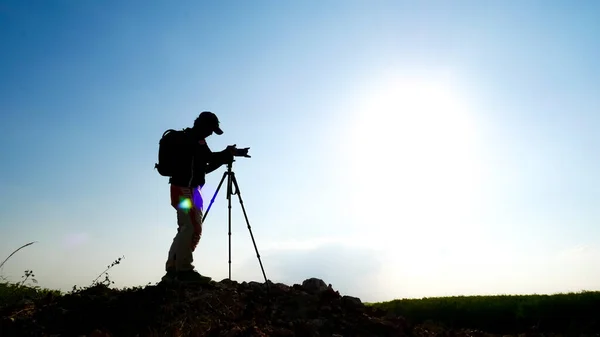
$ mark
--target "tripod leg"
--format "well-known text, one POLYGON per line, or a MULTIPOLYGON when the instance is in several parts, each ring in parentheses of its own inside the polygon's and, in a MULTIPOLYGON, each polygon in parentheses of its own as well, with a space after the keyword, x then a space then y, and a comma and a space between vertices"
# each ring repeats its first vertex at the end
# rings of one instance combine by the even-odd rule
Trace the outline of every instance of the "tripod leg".
POLYGON ((228 254, 229 261, 228 259, 229 269, 229 280, 231 280, 231 209, 232 181, 232 177, 233 173, 231 171, 231 166, 229 166, 228 172, 229 172, 227 188, 228 210, 228 250, 229 250, 228 254))
POLYGON ((231 173, 230 178, 235 186, 236 190, 236 194, 238 195, 239 201, 246 221, 247 227, 250 233, 257 257, 267 286, 267 290, 269 287, 268 281, 267 279, 257 247, 251 228, 246 212, 241 195, 237 181, 235 177, 234 173, 231 173))
POLYGON ((217 188, 206 211, 203 216, 202 223, 204 223, 204 221, 210 210, 211 206, 212 206, 219 191, 225 179, 225 177, 229 175, 229 171, 225 171, 217 188))

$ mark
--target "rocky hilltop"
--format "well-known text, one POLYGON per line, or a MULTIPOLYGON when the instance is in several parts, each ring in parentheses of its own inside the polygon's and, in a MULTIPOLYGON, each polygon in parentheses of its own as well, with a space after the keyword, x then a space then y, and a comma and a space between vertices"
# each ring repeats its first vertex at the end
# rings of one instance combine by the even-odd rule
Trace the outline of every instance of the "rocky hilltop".
MULTIPOLYGON (((466 328, 450 328, 431 322, 412 324, 403 317, 363 304, 359 298, 344 296, 320 279, 312 278, 291 286, 279 283, 237 282, 226 279, 219 282, 212 281, 203 285, 171 286, 150 286, 120 289, 113 289, 101 284, 58 296, 52 294, 32 300, 26 299, 15 305, 4 306, 0 302, 0 337, 19 336, 53 337, 64 336, 90 337, 203 336, 235 337, 246 336, 344 337, 365 336, 373 337, 384 336, 395 337, 414 336, 501 337, 510 335, 488 333, 466 328)), ((516 335, 520 337, 539 336, 550 337, 563 335, 524 332, 516 335)))
POLYGON ((359 298, 341 295, 322 280, 313 278, 292 286, 279 283, 238 282, 227 280, 202 285, 172 286, 150 286, 119 290, 99 285, 60 296, 50 296, 34 301, 28 301, 3 309, 0 336, 223 336, 406 336, 407 326, 403 318, 364 305, 359 298))

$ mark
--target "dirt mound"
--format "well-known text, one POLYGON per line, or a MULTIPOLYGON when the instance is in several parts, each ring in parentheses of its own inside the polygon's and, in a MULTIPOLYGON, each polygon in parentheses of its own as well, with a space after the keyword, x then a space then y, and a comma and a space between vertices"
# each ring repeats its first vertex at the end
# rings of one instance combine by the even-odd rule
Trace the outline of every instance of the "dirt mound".
POLYGON ((282 284, 247 282, 240 283, 226 280, 205 285, 169 286, 147 286, 143 288, 116 290, 100 285, 57 297, 51 297, 3 309, 1 313, 0 336, 208 336, 406 336, 407 324, 403 318, 363 305, 358 298, 343 296, 319 279, 307 279, 303 283, 290 286, 282 284))

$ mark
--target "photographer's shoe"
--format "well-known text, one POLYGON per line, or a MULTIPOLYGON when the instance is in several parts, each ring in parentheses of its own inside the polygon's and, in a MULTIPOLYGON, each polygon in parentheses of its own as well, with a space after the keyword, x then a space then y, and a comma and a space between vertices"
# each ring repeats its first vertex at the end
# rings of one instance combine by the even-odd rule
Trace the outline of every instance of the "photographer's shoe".
POLYGON ((196 271, 195 270, 192 270, 188 271, 183 271, 177 272, 176 279, 177 282, 180 283, 187 284, 191 283, 196 284, 209 284, 212 279, 212 278, 205 276, 203 276, 196 271))
POLYGON ((166 274, 162 277, 160 283, 158 284, 173 284, 176 280, 177 274, 175 270, 173 269, 171 270, 167 270, 166 274))

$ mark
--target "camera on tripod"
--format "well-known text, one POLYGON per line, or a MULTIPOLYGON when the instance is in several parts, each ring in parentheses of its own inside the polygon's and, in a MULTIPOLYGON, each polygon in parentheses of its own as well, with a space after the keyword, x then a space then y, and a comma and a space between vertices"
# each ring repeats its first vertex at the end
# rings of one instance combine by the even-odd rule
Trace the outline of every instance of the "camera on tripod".
POLYGON ((237 148, 235 144, 227 147, 227 149, 231 151, 235 157, 244 157, 251 158, 250 154, 249 156, 248 153, 249 147, 240 149, 237 148))

